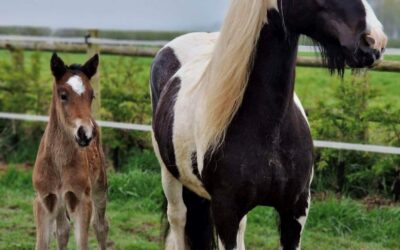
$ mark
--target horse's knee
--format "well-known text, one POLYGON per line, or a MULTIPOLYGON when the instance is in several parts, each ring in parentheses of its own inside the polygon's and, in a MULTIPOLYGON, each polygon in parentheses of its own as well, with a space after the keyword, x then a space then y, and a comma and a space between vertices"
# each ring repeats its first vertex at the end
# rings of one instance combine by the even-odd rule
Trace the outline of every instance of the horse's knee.
POLYGON ((167 211, 168 220, 171 226, 176 227, 184 227, 186 223, 186 218, 187 210, 186 206, 182 203, 183 204, 174 205, 170 205, 169 203, 167 211))

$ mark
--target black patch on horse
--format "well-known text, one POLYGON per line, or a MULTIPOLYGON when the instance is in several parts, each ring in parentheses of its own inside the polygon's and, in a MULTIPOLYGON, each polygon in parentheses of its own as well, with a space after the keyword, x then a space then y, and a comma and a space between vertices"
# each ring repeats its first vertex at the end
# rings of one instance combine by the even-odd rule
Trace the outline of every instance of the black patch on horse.
POLYGON ((176 165, 176 161, 173 142, 173 132, 174 114, 174 110, 169 108, 175 106, 176 98, 181 86, 181 81, 179 78, 175 78, 168 82, 162 93, 162 97, 157 105, 156 114, 153 121, 153 128, 154 134, 160 150, 160 154, 163 161, 167 168, 174 177, 179 178, 180 174, 176 165))
POLYGON ((152 64, 151 69, 151 77, 150 81, 152 97, 153 115, 155 114, 156 108, 162 91, 167 83, 171 78, 178 70, 181 66, 181 64, 177 58, 174 52, 171 48, 167 47, 159 52, 152 64))

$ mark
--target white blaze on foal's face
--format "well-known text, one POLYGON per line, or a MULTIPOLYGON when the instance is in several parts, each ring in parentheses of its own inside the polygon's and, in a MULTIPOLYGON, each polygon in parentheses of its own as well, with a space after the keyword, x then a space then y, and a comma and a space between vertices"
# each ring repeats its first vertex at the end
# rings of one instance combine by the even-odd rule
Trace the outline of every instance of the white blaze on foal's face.
POLYGON ((66 83, 71 86, 71 87, 74 91, 76 93, 79 95, 82 95, 85 91, 85 87, 84 85, 81 77, 77 75, 74 75, 69 78, 66 83))

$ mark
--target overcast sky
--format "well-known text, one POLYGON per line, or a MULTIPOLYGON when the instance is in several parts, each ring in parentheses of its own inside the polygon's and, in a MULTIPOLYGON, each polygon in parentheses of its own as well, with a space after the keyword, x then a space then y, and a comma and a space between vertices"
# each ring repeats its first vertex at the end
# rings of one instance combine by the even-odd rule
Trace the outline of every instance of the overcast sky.
POLYGON ((208 31, 218 28, 226 10, 229 0, 1 0, 0 9, 0 26, 16 25, 31 26, 39 26, 55 28, 86 28, 140 30, 201 30, 208 31))

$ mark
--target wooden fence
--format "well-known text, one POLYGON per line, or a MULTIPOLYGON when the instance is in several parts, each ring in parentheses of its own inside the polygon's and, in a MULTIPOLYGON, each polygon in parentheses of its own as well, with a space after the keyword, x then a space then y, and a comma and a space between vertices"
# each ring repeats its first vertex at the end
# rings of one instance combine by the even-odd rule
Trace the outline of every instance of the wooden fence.
MULTIPOLYGON (((103 54, 127 56, 131 56, 154 57, 162 44, 163 43, 153 43, 149 41, 140 43, 141 42, 133 42, 129 44, 138 44, 136 45, 126 45, 128 42, 120 43, 125 45, 118 45, 118 40, 112 40, 107 44, 102 44, 95 38, 91 40, 86 40, 86 45, 83 38, 82 40, 75 39, 70 42, 64 42, 60 39, 55 39, 55 41, 50 43, 38 40, 39 41, 21 41, 23 40, 14 41, 0 40, 0 49, 15 49, 35 51, 36 50, 52 52, 57 51, 57 52, 80 53, 92 53, 87 51, 92 50, 93 44, 89 41, 96 41, 96 48, 103 54)), ((316 57, 311 57, 299 56, 297 62, 297 66, 318 68, 325 67, 321 59, 316 57)), ((370 69, 374 71, 393 72, 400 72, 400 62, 390 61, 381 61, 378 65, 370 69)), ((109 41, 111 39, 105 39, 109 41)))

